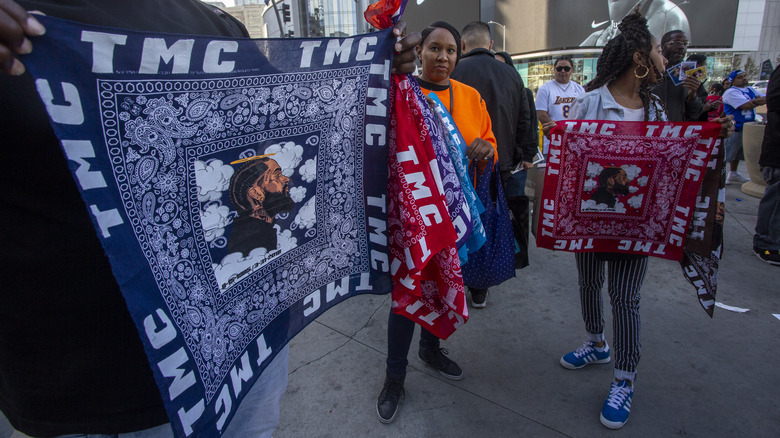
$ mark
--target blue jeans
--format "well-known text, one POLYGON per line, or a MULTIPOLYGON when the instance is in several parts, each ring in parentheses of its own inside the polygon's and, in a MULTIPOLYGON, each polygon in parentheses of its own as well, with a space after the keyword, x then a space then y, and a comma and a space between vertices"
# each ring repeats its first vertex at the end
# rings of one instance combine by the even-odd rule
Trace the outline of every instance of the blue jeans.
MULTIPOLYGON (((289 344, 272 360, 242 401, 222 437, 240 438, 245 437, 271 437, 279 423, 281 399, 287 388, 288 378, 289 344)), ((157 427, 140 431, 120 434, 83 434, 67 435, 59 438, 172 438, 173 434, 170 424, 165 424, 157 427)), ((23 434, 17 431, 12 434, 10 438, 28 438, 23 434)))
POLYGON ((735 131, 730 137, 726 138, 724 142, 725 146, 725 153, 724 162, 730 162, 735 161, 744 160, 744 154, 740 152, 742 152, 742 145, 743 131, 735 131))
POLYGON ((768 185, 758 207, 757 221, 753 243, 754 247, 766 250, 780 250, 780 168, 766 167, 762 169, 762 174, 768 185))

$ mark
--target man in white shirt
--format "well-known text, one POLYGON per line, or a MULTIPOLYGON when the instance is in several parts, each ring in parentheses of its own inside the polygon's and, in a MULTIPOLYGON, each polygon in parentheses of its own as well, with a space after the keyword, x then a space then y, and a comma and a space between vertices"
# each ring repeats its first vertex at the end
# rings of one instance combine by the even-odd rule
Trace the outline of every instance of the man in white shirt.
MULTIPOLYGON (((586 93, 583 87, 570 79, 573 72, 573 63, 570 57, 561 57, 556 60, 554 66, 554 80, 549 81, 541 86, 537 92, 536 102, 536 110, 539 122, 544 125, 552 121, 564 120, 569 118, 569 111, 577 96, 586 93)), ((549 141, 545 136, 543 152, 546 157, 549 141)))
POLYGON ((747 86, 747 74, 741 70, 735 70, 727 77, 731 85, 723 94, 723 104, 725 115, 733 115, 735 124, 735 134, 725 140, 725 161, 730 164, 730 169, 726 179, 726 183, 740 183, 748 180, 737 171, 742 145, 742 132, 744 123, 753 122, 756 117, 755 107, 766 104, 766 98, 752 88, 747 86))

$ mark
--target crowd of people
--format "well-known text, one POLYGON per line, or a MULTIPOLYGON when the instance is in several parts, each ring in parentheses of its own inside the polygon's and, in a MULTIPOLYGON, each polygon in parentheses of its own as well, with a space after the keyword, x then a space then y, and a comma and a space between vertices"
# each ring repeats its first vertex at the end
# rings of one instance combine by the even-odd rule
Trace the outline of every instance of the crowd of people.
MULTIPOLYGON (((0 408, 17 430, 34 437, 82 433, 125 434, 147 438, 171 435, 168 419, 135 328, 71 176, 30 77, 17 57, 33 49, 28 37, 46 32, 29 10, 86 23, 148 31, 243 37, 248 33, 238 21, 196 0, 169 1, 173 9, 160 8, 160 1, 136 0, 128 3, 91 0, 0 0, 0 76, 2 158, 21 165, 2 177, 0 242, 3 246, 0 311, 0 408)), ((448 23, 436 22, 420 32, 406 34, 403 21, 393 29, 398 38, 393 73, 412 73, 416 61, 422 66, 417 81, 425 93, 434 93, 449 111, 466 142, 468 159, 497 164, 506 196, 524 196, 526 175, 539 151, 538 129, 547 132, 560 120, 673 121, 712 120, 721 124, 731 170, 728 180, 736 183, 742 127, 756 118, 755 107, 767 104, 768 120, 760 164, 769 187, 760 205, 754 243, 755 254, 765 262, 780 266, 780 103, 778 69, 772 73, 766 98, 747 87, 746 73, 738 70, 729 74, 726 91, 720 84, 711 84, 708 94, 699 80, 690 76, 677 87, 665 68, 685 59, 689 38, 683 29, 654 36, 640 10, 622 17, 604 43, 595 78, 584 86, 571 80, 576 65, 568 56, 554 60, 554 78, 539 88, 535 100, 506 54, 494 54, 488 24, 473 21, 460 32, 448 23)), ((614 361, 614 373, 601 410, 600 422, 610 429, 620 428, 628 421, 641 349, 639 303, 640 291, 648 266, 648 257, 615 253, 576 253, 571 268, 577 270, 586 340, 582 346, 561 356, 560 365, 571 370, 614 361), (612 347, 606 341, 601 294, 606 279, 613 317, 612 347)), ((286 387, 288 350, 279 354, 244 400, 226 436, 270 436, 278 423, 280 401, 286 387)), ((393 312, 389 313, 386 378, 375 408, 381 423, 394 421, 406 390, 404 383, 415 322, 393 312)), ((422 329, 418 353, 421 360, 449 379, 462 379, 463 372, 432 333, 422 329)), ((470 287, 472 308, 486 308, 488 289, 470 287)))

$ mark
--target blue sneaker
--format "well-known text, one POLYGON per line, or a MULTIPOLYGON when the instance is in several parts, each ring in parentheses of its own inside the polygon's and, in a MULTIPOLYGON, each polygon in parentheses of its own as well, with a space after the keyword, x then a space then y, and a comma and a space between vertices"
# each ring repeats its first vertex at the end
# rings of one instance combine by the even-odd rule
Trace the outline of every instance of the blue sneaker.
POLYGON ((618 382, 612 382, 610 391, 603 405, 600 420, 603 425, 611 429, 621 429, 627 421, 629 416, 634 391, 631 383, 625 379, 618 382))
POLYGON ((561 357, 560 364, 565 368, 574 370, 581 368, 589 364, 598 364, 609 363, 611 359, 609 347, 605 340, 605 342, 603 349, 597 349, 592 341, 586 341, 583 345, 576 350, 561 357))

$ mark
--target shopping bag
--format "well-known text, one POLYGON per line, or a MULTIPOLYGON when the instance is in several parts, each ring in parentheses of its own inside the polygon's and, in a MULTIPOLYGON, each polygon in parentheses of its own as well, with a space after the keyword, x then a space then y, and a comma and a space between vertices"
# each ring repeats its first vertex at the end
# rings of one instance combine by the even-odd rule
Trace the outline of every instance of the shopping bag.
POLYGON ((469 175, 475 175, 477 193, 486 210, 480 215, 486 234, 486 240, 483 246, 473 254, 469 254, 469 259, 462 267, 464 285, 474 288, 485 289, 499 284, 506 280, 515 276, 514 245, 514 238, 509 210, 504 194, 497 167, 490 164, 479 171, 473 163, 469 167, 469 175))

